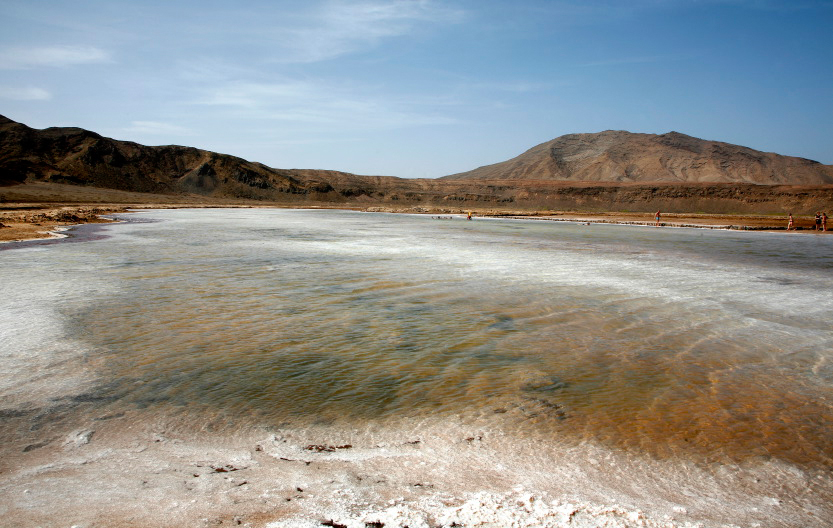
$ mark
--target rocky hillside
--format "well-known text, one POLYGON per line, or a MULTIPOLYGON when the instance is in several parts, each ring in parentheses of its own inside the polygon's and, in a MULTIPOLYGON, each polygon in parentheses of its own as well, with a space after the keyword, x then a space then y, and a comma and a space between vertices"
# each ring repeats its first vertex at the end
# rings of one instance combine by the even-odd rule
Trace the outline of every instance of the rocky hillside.
MULTIPOLYGON (((232 197, 265 200, 277 200, 292 195, 327 194, 334 190, 329 181, 338 181, 349 189, 353 175, 331 171, 299 171, 274 169, 236 157, 183 146, 145 146, 130 142, 114 140, 80 128, 51 128, 37 130, 0 116, 0 185, 39 181, 157 194, 195 194, 224 198, 232 197)), ((361 177, 355 177, 356 182, 361 183, 361 177)))
POLYGON ((337 171, 272 168, 232 156, 183 146, 147 146, 112 139, 78 128, 33 129, 0 116, 0 203, 223 203, 252 200, 291 205, 315 205, 424 211, 510 210, 664 211, 722 213, 809 213, 833 208, 833 167, 810 161, 764 153, 721 143, 709 142, 674 133, 657 136, 619 132, 565 136, 534 148, 513 160, 445 178, 425 179, 362 176, 337 171))
POLYGON ((607 131, 599 133, 566 135, 539 145, 510 160, 445 177, 451 179, 497 180, 552 180, 577 182, 696 183, 735 183, 805 185, 833 184, 833 166, 801 158, 783 156, 721 142, 703 140, 675 132, 660 135, 631 133, 623 131, 607 131))

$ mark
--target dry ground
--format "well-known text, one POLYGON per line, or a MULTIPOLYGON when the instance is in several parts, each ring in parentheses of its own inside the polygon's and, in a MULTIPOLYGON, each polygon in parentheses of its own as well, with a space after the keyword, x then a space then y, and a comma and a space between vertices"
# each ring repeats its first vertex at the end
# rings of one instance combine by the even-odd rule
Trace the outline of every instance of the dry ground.
MULTIPOLYGON (((284 204, 269 204, 245 205, 229 203, 185 203, 84 204, 6 203, 0 204, 0 242, 6 242, 53 237, 64 227, 85 223, 109 222, 99 216, 124 211, 134 208, 246 207, 288 207, 284 204)), ((687 214, 664 214, 660 222, 664 226, 761 230, 786 230, 787 221, 784 217, 767 216, 687 214)), ((483 216, 513 218, 536 218, 558 221, 651 225, 655 223, 652 213, 597 213, 541 211, 537 212, 515 211, 473 210, 474 217, 483 216)), ((463 214, 469 211, 419 207, 399 208, 377 208, 371 207, 366 209, 390 212, 419 212, 427 214, 463 214)), ((796 230, 805 233, 814 233, 813 216, 794 217, 796 230)))
MULTIPOLYGON (((26 184, 0 188, 0 242, 6 242, 51 237, 63 227, 89 222, 106 222, 100 215, 126 211, 133 208, 234 207, 313 207, 357 209, 372 211, 436 214, 463 214, 470 212, 477 216, 540 218, 549 220, 608 223, 654 224, 654 213, 591 212, 539 210, 501 208, 473 208, 463 203, 453 206, 444 206, 409 204, 400 206, 362 202, 329 203, 299 202, 276 203, 236 199, 221 199, 193 194, 173 195, 159 195, 40 182, 31 182, 26 184)), ((662 225, 675 226, 767 230, 786 230, 787 220, 785 215, 662 213, 662 225)), ((795 226, 799 232, 814 232, 813 216, 795 216, 795 226)))

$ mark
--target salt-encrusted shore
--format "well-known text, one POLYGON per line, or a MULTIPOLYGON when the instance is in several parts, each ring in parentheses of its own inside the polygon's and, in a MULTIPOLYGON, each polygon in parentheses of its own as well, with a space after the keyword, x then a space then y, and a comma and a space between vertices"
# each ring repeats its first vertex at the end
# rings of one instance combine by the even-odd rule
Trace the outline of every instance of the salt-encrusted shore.
POLYGON ((190 427, 161 417, 151 421, 138 410, 101 418, 37 444, 4 446, 0 488, 0 512, 5 526, 78 527, 180 527, 239 526, 273 528, 337 526, 402 528, 475 527, 640 527, 645 528, 761 526, 823 527, 833 513, 828 482, 812 482, 820 476, 772 461, 740 466, 729 464, 716 469, 680 460, 651 460, 586 444, 559 444, 558 439, 523 437, 455 420, 426 418, 397 424, 316 425, 267 429, 230 428, 223 432, 190 427))
MULTIPOLYGON (((52 206, 43 204, 0 204, 0 243, 54 237, 59 229, 78 224, 110 222, 101 215, 127 212, 131 209, 233 207, 282 207, 278 205, 243 205, 218 203, 213 205, 201 204, 91 204, 52 206)), ((641 213, 602 212, 587 213, 583 212, 521 211, 482 209, 474 210, 422 207, 393 208, 387 207, 370 207, 360 208, 342 207, 346 209, 356 209, 374 212, 462 215, 472 212, 474 217, 517 218, 584 223, 601 223, 651 226, 655 225, 653 214, 641 213)), ((671 213, 662 215, 660 225, 666 227, 780 231, 787 230, 787 218, 767 216, 695 214, 671 213)), ((833 233, 814 230, 813 218, 795 216, 795 232, 821 234, 833 233)))

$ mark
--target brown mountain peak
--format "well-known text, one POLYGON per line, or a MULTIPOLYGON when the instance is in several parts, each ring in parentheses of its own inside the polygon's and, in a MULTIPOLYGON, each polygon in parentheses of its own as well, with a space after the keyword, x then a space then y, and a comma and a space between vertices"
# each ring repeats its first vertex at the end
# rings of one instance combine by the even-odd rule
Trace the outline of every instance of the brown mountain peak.
POLYGON ((607 130, 599 133, 568 134, 536 146, 510 160, 446 177, 447 179, 584 181, 597 182, 735 183, 817 185, 833 183, 833 167, 801 158, 777 155, 727 143, 705 140, 674 131, 659 135, 615 130, 607 130))

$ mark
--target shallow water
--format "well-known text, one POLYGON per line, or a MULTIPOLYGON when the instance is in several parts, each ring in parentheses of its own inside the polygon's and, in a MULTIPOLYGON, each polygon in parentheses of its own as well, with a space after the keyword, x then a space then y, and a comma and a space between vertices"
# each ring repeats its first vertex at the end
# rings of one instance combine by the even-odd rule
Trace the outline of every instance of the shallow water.
POLYGON ((3 319, 0 323, 1 413, 20 420, 5 436, 24 435, 52 420, 64 420, 79 408, 114 414, 130 409, 179 414, 183 421, 277 425, 289 423, 378 423, 430 415, 475 421, 517 436, 537 436, 566 443, 586 441, 659 458, 684 458, 698 461, 774 459, 801 465, 829 467, 833 461, 833 295, 833 239, 818 236, 485 219, 436 220, 430 217, 337 211, 237 209, 149 211, 126 215, 127 223, 76 228, 74 242, 7 246, 0 253, 3 319))

